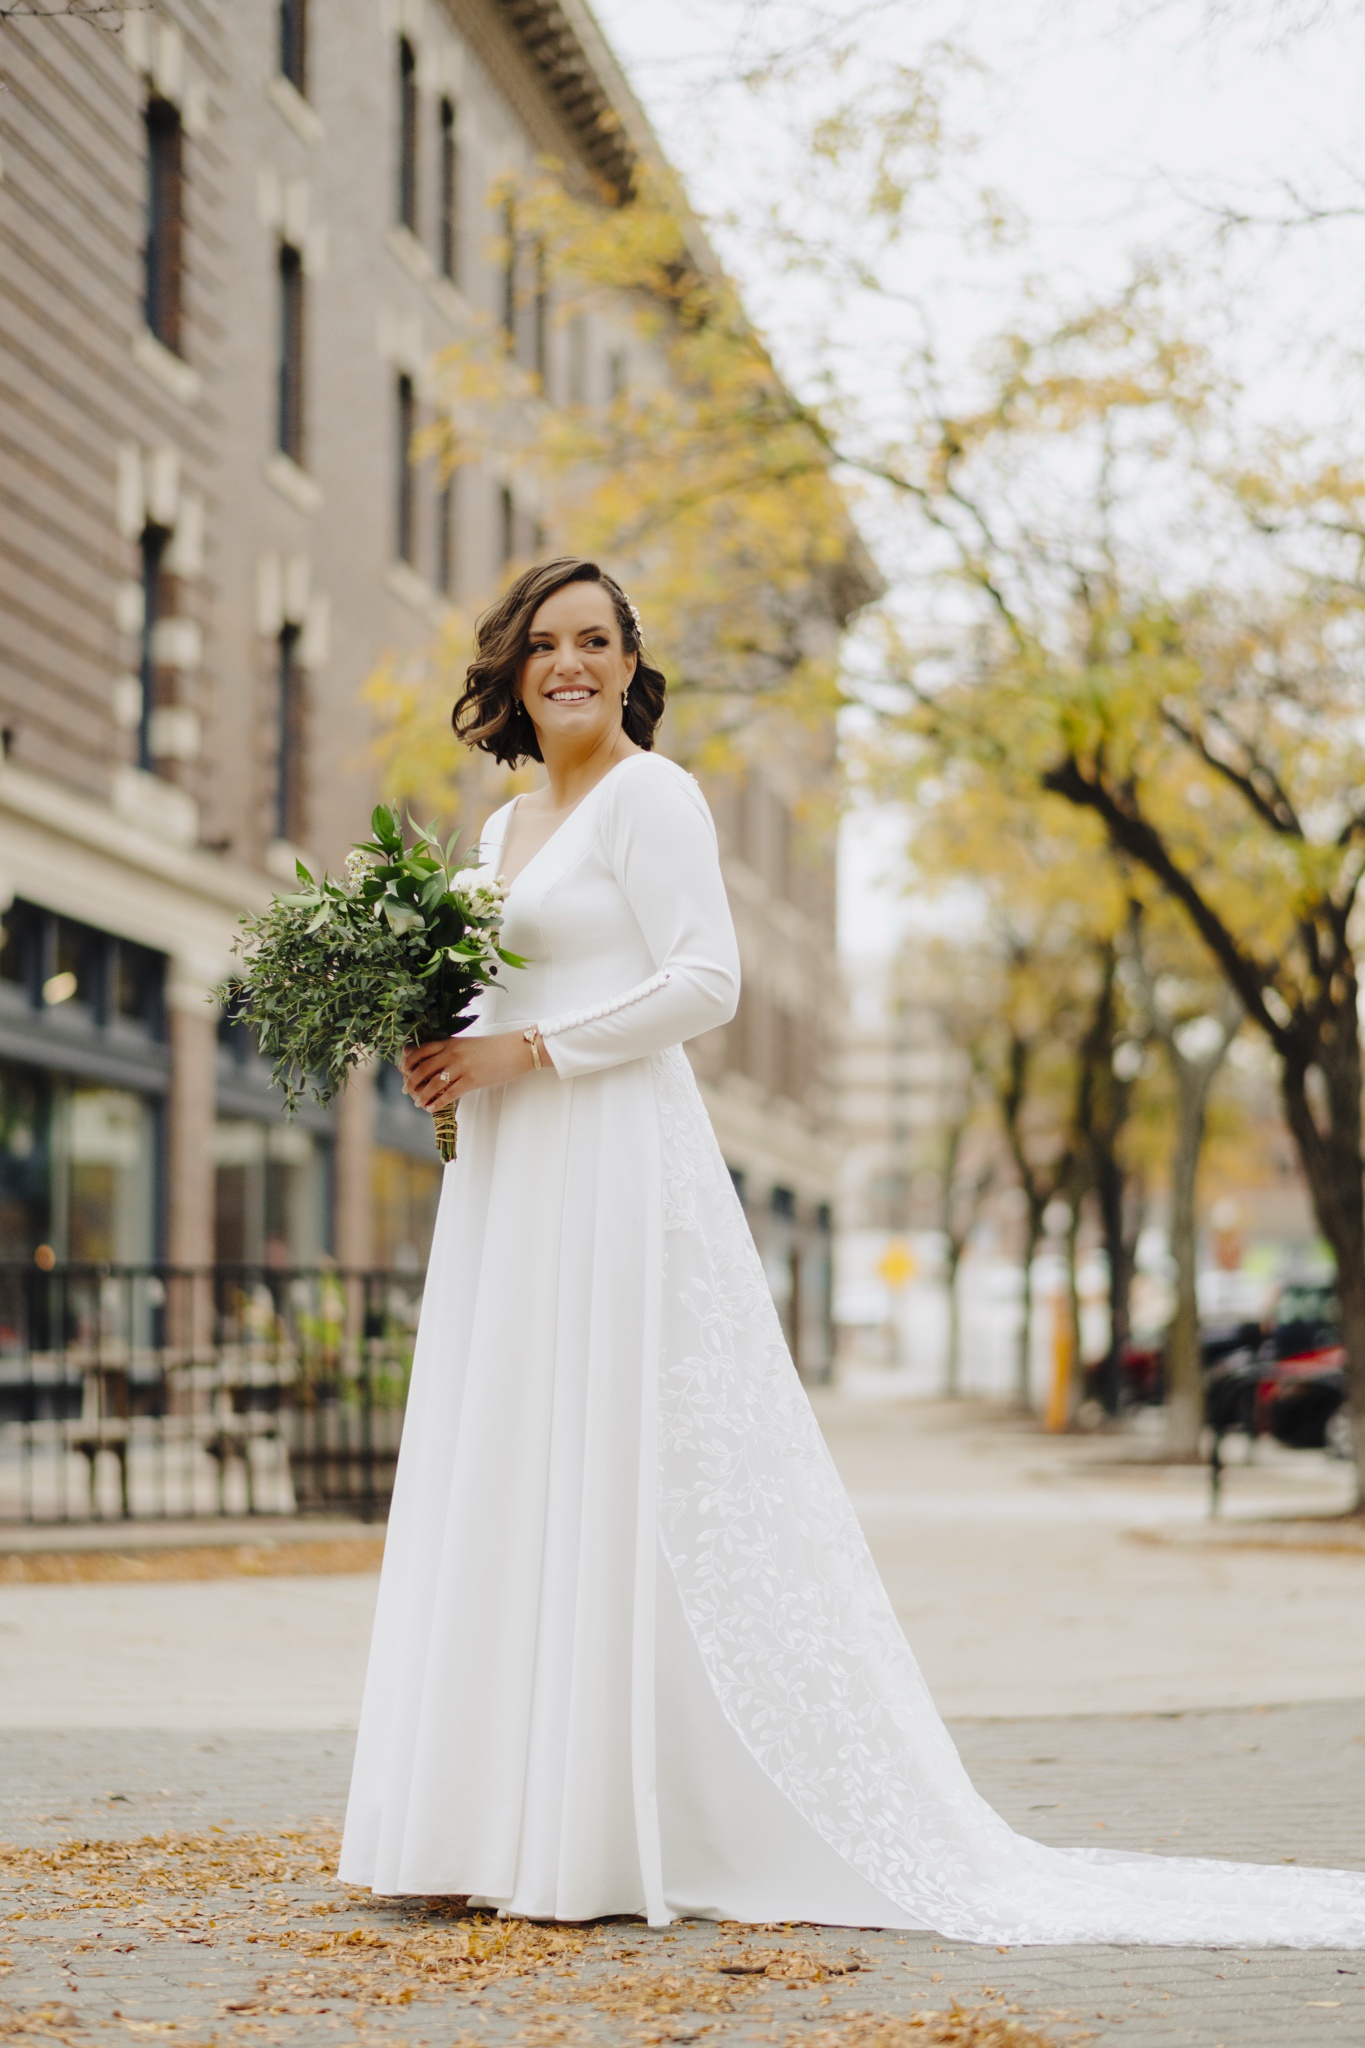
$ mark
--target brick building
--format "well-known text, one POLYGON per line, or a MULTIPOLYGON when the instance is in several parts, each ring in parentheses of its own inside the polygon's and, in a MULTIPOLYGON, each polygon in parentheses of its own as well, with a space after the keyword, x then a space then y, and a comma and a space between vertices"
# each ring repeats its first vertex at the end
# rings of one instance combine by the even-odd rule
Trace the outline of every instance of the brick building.
MULTIPOLYGON (((241 911, 260 905, 301 849, 335 867, 362 828, 375 792, 360 685, 382 652, 425 643, 450 602, 477 603, 539 538, 503 477, 470 469, 444 489, 410 449, 430 357, 479 313, 502 318, 508 288, 487 195, 495 179, 546 154, 619 187, 654 140, 588 11, 573 0, 163 0, 110 26, 70 19, 14 19, 0 35, 0 705, 0 896, 8 905, 0 962, 0 1260, 50 1246, 58 1259, 410 1266, 422 1261, 437 1175, 428 1124, 381 1074, 286 1126, 258 1058, 208 1003, 241 911)), ((828 1357, 828 1239, 835 1166, 822 1023, 833 943, 832 847, 802 833, 794 771, 769 760, 713 791, 745 961, 746 994, 738 1023, 697 1048, 698 1067, 804 1367, 819 1372, 828 1357)), ((607 398, 640 343, 608 312, 558 328, 534 296, 512 316, 551 397, 607 398)))

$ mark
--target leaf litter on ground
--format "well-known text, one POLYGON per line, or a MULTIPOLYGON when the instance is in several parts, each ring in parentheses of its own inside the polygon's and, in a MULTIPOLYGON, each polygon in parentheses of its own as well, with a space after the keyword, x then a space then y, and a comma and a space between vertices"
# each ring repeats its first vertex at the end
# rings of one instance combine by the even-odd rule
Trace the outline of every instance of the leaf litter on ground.
MULTIPOLYGON (((272 2021, 308 2019, 342 2005, 357 2025, 417 2004, 464 1994, 467 2027, 483 1992, 496 1985, 542 2009, 518 2008, 527 2045, 576 2042, 575 2010, 599 2038, 603 2020, 628 2044, 677 2043, 724 2036, 729 2013, 766 2017, 761 2001, 771 1993, 865 1984, 870 1960, 862 1950, 800 1942, 748 1946, 752 1935, 779 1931, 725 1924, 712 1946, 686 1956, 634 1923, 543 1924, 470 1909, 462 1899, 378 1899, 335 1880, 339 1833, 329 1825, 265 1834, 213 1829, 121 1840, 69 1840, 43 1846, 0 1846, 0 1882, 11 1904, 0 1920, 10 1944, 44 1941, 40 1928, 74 1918, 98 1920, 106 1955, 117 1953, 120 1932, 136 1932, 139 1942, 192 1942, 250 1966, 252 1988, 221 1987, 212 2016, 199 2009, 168 2028, 183 2048, 193 2048, 190 2030, 214 2019, 214 2040, 260 2038, 272 2021)), ((831 2013, 826 2009, 809 2017, 799 2038, 806 2048, 1058 2048, 1000 2009, 897 2016, 831 2013)), ((74 2044, 86 2015, 52 2001, 31 2007, 0 2006, 0 2042, 74 2044)), ((168 2023, 141 2022, 120 2013, 114 2017, 128 2032, 167 2032, 168 2023)))

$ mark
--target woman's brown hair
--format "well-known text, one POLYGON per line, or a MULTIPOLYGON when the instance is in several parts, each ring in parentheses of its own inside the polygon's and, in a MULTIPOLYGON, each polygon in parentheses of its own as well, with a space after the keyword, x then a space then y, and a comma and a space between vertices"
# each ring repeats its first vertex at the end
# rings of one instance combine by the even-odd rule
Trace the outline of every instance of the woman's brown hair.
POLYGON ((619 584, 593 561, 564 556, 525 571, 476 623, 477 654, 467 669, 465 685, 451 715, 454 732, 466 745, 487 751, 503 764, 515 766, 524 758, 543 759, 533 724, 519 696, 518 681, 527 654, 531 623, 541 604, 556 591, 574 582, 599 583, 611 601, 625 652, 637 655, 636 668, 629 687, 623 722, 625 733, 638 747, 649 751, 664 708, 666 685, 664 674, 647 660, 634 611, 619 584))

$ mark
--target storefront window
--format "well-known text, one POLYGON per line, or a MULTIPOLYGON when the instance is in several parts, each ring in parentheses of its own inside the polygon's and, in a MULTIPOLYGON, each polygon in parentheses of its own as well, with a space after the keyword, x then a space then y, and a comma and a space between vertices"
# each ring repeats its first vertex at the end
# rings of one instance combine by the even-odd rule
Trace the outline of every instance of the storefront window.
POLYGON ((215 1257, 222 1264, 299 1266, 316 1264, 327 1250, 329 1148, 297 1125, 267 1123, 247 1118, 220 1118, 214 1128, 215 1197, 215 1257))
POLYGON ((129 1091, 77 1084, 54 1090, 53 1141, 53 1205, 58 1226, 57 1254, 75 1262, 143 1263, 152 1259, 154 1246, 155 1158, 155 1115, 147 1100, 129 1091))
POLYGON ((36 1069, 0 1064, 0 1260, 29 1260, 40 1244, 49 1244, 58 1258, 75 1262, 144 1263, 153 1259, 155 1241, 156 1112, 150 1100, 132 1091, 72 1082, 36 1069))
POLYGON ((422 1271, 427 1261, 441 1185, 441 1168, 435 1159, 421 1159, 400 1150, 376 1147, 372 1154, 372 1180, 375 1264, 381 1268, 403 1271, 422 1271))
POLYGON ((28 1261, 38 1245, 50 1238, 50 1090, 46 1076, 25 1068, 0 1065, 0 1261, 28 1261))

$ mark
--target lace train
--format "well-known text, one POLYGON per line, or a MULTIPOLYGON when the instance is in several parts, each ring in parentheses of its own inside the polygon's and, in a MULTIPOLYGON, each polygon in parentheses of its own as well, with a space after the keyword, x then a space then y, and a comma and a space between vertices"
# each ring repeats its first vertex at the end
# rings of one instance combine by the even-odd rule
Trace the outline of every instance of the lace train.
POLYGON ((663 1143, 665 1276, 659 1414, 660 1539, 703 1663, 726 1718, 766 1774, 824 1841, 904 1915, 954 1938, 1015 1945, 1089 1942, 1311 1947, 1365 1946, 1365 1874, 1043 1846, 1014 1833, 974 1790, 908 1646, 787 1352, 760 1262, 684 1053, 677 1047, 654 1056, 663 1143))

